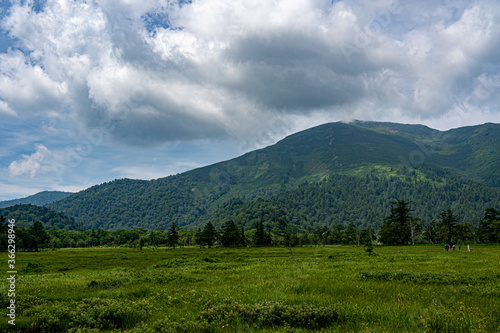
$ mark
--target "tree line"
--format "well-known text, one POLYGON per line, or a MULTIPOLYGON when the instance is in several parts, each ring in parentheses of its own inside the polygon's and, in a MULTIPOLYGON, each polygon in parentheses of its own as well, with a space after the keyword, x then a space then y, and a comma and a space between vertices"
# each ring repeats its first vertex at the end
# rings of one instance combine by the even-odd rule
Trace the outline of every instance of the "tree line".
POLYGON ((392 203, 390 215, 387 216, 378 233, 378 239, 382 244, 389 245, 396 245, 415 244, 415 242, 433 244, 442 243, 466 243, 470 242, 483 243, 496 243, 500 242, 500 210, 493 208, 487 208, 484 213, 484 216, 475 226, 468 222, 462 223, 460 216, 456 215, 451 208, 446 209, 440 212, 438 220, 434 219, 427 222, 418 217, 413 216, 410 202, 398 199, 392 203))
MULTIPOLYGON (((467 222, 461 224, 461 218, 450 208, 443 210, 437 219, 426 221, 413 215, 413 210, 409 201, 398 199, 391 203, 390 213, 379 227, 360 227, 350 220, 346 225, 336 224, 330 227, 324 226, 314 228, 310 227, 304 228, 299 225, 288 223, 280 218, 274 224, 257 221, 252 229, 246 230, 231 220, 225 223, 218 230, 210 220, 201 228, 194 230, 185 230, 172 223, 168 230, 149 230, 141 228, 111 231, 101 230, 64 230, 52 227, 45 231, 42 222, 36 221, 29 227, 16 227, 16 250, 35 251, 42 249, 72 248, 102 246, 123 246, 135 248, 169 246, 193 246, 208 247, 221 246, 225 247, 268 246, 329 245, 360 245, 365 244, 400 245, 423 244, 500 243, 500 209, 486 208, 483 218, 473 225, 467 222)), ((5 251, 7 247, 7 220, 0 214, 0 250, 5 251)))

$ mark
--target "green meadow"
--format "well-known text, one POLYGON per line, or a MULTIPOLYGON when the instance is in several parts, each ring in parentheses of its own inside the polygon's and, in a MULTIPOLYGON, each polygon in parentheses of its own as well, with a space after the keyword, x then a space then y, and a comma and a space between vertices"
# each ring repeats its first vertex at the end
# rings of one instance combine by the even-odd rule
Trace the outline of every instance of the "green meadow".
MULTIPOLYGON (((293 248, 293 261, 287 248, 146 248, 142 249, 114 248, 64 249, 53 251, 16 253, 16 267, 19 273, 16 283, 16 326, 7 323, 8 285, 4 281, 1 286, 2 316, 0 332, 12 332, 275 332, 500 332, 500 245, 471 247, 471 253, 465 249, 445 252, 441 245, 430 246, 375 247, 372 256, 361 246, 326 246, 293 248)), ((1 277, 7 281, 7 254, 2 252, 1 257, 5 264, 1 277)))

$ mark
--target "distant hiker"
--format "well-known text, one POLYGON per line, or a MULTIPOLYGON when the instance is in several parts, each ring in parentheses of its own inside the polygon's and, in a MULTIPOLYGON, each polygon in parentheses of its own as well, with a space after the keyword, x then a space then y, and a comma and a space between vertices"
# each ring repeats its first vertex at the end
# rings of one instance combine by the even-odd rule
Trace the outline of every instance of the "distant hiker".
POLYGON ((454 252, 455 250, 455 245, 452 245, 452 248, 454 252))
POLYGON ((459 244, 458 249, 461 250, 461 245, 460 246, 459 244))
POLYGON ((445 246, 445 250, 448 251, 450 246, 448 245, 450 244, 446 244, 445 246))
POLYGON ((467 251, 470 252, 470 247, 471 246, 467 245, 467 251))

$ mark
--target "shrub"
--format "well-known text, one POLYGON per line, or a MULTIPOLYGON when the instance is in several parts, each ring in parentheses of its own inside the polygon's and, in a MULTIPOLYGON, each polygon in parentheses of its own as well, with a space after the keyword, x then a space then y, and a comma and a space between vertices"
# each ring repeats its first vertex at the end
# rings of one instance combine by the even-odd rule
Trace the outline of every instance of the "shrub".
POLYGON ((36 331, 65 331, 71 328, 85 328, 105 330, 130 327, 147 318, 152 313, 152 307, 145 301, 135 301, 92 298, 76 302, 71 302, 67 303, 55 302, 49 306, 37 307, 29 310, 28 314, 34 317, 32 328, 36 331))
POLYGON ((167 259, 162 262, 163 263, 156 264, 151 267, 156 268, 173 268, 185 265, 187 262, 187 260, 181 259, 167 259))
POLYGON ((26 273, 37 273, 42 272, 43 266, 41 263, 28 262, 26 267, 23 268, 23 272, 26 273))
POLYGON ((267 301, 251 305, 244 304, 232 301, 229 301, 224 303, 210 308, 201 313, 200 319, 205 320, 209 323, 215 322, 229 324, 244 323, 250 326, 254 326, 258 328, 268 327, 285 326, 300 328, 317 329, 327 327, 331 325, 338 320, 339 316, 336 310, 330 307, 319 307, 304 304, 298 305, 288 305, 281 302, 269 302, 267 301))
POLYGON ((216 263, 217 261, 216 259, 209 257, 204 257, 200 259, 203 261, 209 263, 216 263))

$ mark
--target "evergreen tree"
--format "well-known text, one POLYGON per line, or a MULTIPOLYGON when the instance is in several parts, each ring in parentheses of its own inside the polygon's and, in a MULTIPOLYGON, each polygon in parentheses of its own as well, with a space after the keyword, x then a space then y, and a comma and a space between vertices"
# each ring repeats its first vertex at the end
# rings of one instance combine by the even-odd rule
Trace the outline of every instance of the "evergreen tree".
POLYGON ((30 248, 34 251, 38 251, 38 248, 42 248, 47 246, 49 245, 50 237, 44 229, 42 223, 39 221, 35 221, 32 226, 29 230, 29 232, 33 239, 32 248, 30 248))
POLYGON ((457 236, 458 240, 465 243, 470 243, 468 242, 474 241, 474 229, 471 223, 465 222, 467 223, 459 224, 457 226, 457 236))
POLYGON ((209 221, 205 226, 202 232, 202 236, 203 244, 208 246, 209 248, 213 246, 216 240, 217 236, 217 232, 214 227, 212 223, 209 221))
POLYGON ((357 236, 359 232, 359 230, 352 220, 351 220, 347 226, 343 234, 343 244, 347 245, 351 244, 355 244, 358 243, 358 238, 357 236))
POLYGON ((241 227, 240 243, 240 244, 242 247, 246 247, 247 245, 247 241, 243 227, 242 229, 241 227))
POLYGON ((440 223, 446 233, 446 240, 450 245, 453 237, 456 236, 457 232, 457 225, 460 220, 460 219, 457 215, 456 217, 450 207, 446 210, 443 210, 440 214, 440 219, 441 217, 440 223))
POLYGON ((493 221, 492 225, 492 229, 494 237, 496 238, 492 239, 492 241, 496 243, 500 243, 500 218, 497 220, 493 221))
POLYGON ((235 224, 232 220, 225 223, 221 229, 221 233, 220 237, 222 246, 228 247, 232 247, 239 246, 241 243, 241 239, 240 241, 241 236, 239 228, 235 224))
POLYGON ((170 228, 167 233, 167 245, 171 247, 175 248, 179 241, 179 237, 178 228, 174 221, 172 224, 170 228))
POLYGON ((256 231, 254 235, 254 246, 260 247, 265 245, 265 235, 263 223, 260 221, 258 221, 255 225, 256 231))
POLYGON ((198 228, 195 233, 194 237, 195 243, 199 245, 200 247, 200 248, 204 246, 203 234, 200 228, 198 228))
POLYGON ((404 245, 411 242, 411 233, 409 224, 410 214, 413 210, 409 208, 410 202, 398 199, 392 203, 391 212, 382 225, 379 234, 381 243, 388 245, 404 245))
POLYGON ((341 224, 336 224, 332 229, 332 240, 333 244, 342 244, 342 239, 343 229, 341 224))
POLYGON ((498 238, 498 234, 495 229, 495 221, 500 221, 500 211, 493 208, 489 208, 485 210, 484 216, 479 222, 477 229, 477 235, 479 242, 496 242, 498 238))

